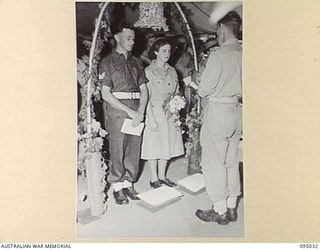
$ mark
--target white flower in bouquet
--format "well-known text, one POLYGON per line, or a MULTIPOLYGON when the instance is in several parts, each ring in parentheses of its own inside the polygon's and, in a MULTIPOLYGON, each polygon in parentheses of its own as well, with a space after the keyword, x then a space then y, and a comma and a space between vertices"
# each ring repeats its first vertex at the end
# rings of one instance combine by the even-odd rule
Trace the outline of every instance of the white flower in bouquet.
POLYGON ((185 98, 179 95, 175 95, 165 102, 164 107, 165 113, 167 114, 168 118, 171 117, 173 117, 174 122, 177 128, 179 129, 182 123, 180 120, 180 112, 186 105, 186 103, 185 98))
POLYGON ((185 107, 186 103, 185 98, 179 95, 175 95, 169 100, 168 105, 170 113, 175 114, 173 113, 178 113, 179 111, 185 107))

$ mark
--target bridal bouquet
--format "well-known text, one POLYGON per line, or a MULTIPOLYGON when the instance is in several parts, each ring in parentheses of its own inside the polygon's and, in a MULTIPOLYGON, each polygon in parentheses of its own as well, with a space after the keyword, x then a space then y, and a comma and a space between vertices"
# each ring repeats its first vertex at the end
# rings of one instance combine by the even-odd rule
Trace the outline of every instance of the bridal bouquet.
POLYGON ((165 112, 168 118, 172 117, 177 128, 181 128, 180 127, 182 123, 180 120, 180 111, 186 106, 186 102, 184 97, 179 95, 174 95, 176 96, 173 96, 165 102, 164 107, 165 112))

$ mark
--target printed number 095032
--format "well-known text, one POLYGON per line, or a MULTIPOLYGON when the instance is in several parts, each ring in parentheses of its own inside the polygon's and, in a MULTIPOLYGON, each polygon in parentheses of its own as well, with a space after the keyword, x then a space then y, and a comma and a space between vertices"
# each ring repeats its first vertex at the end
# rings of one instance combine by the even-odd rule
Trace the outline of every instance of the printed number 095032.
POLYGON ((318 248, 318 244, 300 244, 300 246, 299 244, 300 248, 307 249, 312 249, 310 248, 314 249, 317 249, 318 248))

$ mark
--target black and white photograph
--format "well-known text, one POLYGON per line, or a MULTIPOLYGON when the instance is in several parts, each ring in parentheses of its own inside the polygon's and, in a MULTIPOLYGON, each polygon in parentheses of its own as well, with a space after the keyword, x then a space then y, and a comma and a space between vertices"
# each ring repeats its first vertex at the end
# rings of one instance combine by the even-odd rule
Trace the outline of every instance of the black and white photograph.
POLYGON ((76 239, 133 239, 176 238, 245 238, 245 232, 245 179, 243 157, 242 109, 243 105, 242 91, 245 84, 242 80, 242 50, 246 40, 242 38, 243 22, 243 2, 211 2, 75 2, 77 83, 77 114, 76 219, 76 239))

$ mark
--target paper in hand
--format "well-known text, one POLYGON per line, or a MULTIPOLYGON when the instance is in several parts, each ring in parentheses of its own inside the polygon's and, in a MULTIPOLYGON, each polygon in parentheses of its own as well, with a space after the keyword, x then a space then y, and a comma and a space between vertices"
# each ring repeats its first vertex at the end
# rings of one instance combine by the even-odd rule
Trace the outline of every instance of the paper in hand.
POLYGON ((140 123, 137 127, 133 127, 132 124, 132 119, 125 119, 125 120, 122 126, 121 131, 122 132, 128 134, 139 136, 140 136, 142 132, 144 127, 144 123, 140 123))
POLYGON ((189 76, 183 79, 183 80, 186 86, 189 86, 195 89, 198 89, 198 85, 192 81, 191 76, 189 76))
POLYGON ((187 76, 189 77, 185 77, 183 80, 186 86, 190 85, 190 84, 192 80, 191 81, 191 76, 187 76))

